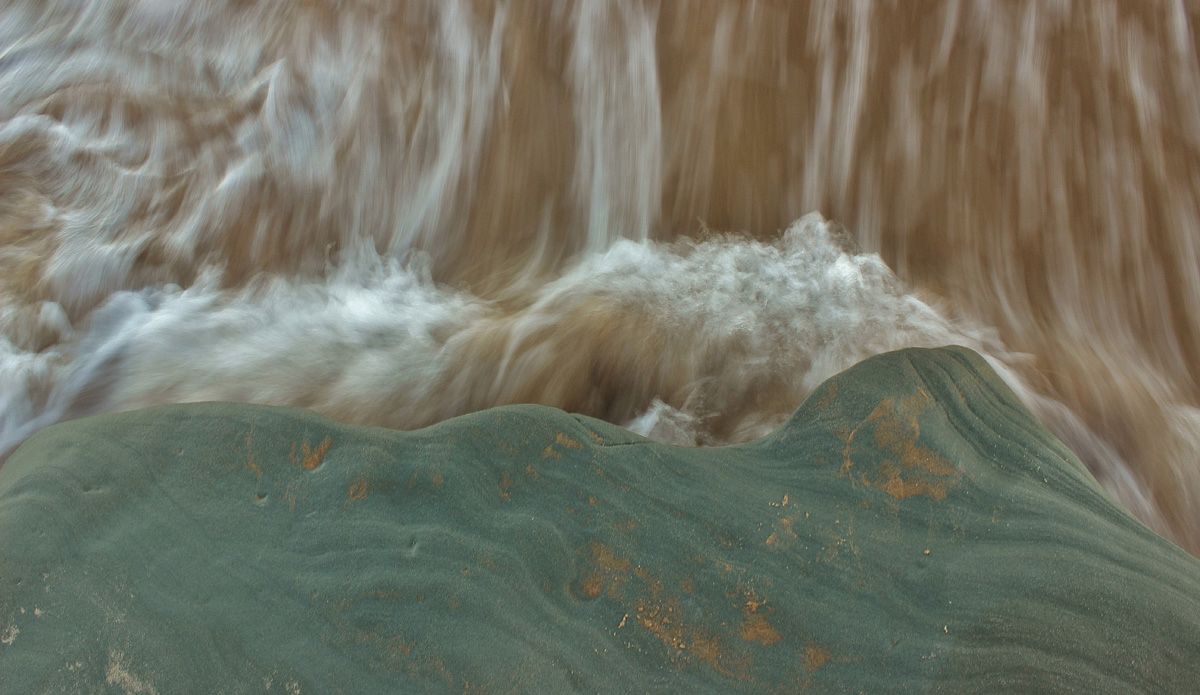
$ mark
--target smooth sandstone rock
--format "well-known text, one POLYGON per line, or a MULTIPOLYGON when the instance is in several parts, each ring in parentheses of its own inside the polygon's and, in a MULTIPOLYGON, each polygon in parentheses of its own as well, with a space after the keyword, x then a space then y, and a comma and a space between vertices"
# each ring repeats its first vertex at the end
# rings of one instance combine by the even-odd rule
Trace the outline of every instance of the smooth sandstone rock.
POLYGON ((1200 680, 1200 563, 1137 522, 1106 496, 1074 456, 1034 420, 978 356, 961 348, 900 351, 871 359, 826 382, 778 432, 750 445, 698 450, 659 445, 600 421, 537 406, 502 407, 409 433, 345 426, 297 409, 225 404, 170 406, 52 426, 26 443, 0 471, 0 687, 3 693, 216 693, 915 692, 1194 693, 1200 680))

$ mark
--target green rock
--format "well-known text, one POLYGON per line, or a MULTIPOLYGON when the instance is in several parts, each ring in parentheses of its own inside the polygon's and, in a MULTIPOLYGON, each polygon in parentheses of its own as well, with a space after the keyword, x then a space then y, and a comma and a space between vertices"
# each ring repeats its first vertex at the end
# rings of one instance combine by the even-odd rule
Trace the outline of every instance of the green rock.
POLYGON ((654 443, 604 422, 534 405, 498 408, 409 433, 342 425, 303 410, 232 404, 192 404, 89 418, 49 427, 26 443, 0 471, 0 690, 4 693, 554 693, 911 692, 1196 693, 1200 679, 1200 563, 1143 526, 1107 497, 1075 457, 1025 410, 980 357, 962 348, 892 352, 869 360, 828 381, 775 434, 747 445, 690 450, 654 443))

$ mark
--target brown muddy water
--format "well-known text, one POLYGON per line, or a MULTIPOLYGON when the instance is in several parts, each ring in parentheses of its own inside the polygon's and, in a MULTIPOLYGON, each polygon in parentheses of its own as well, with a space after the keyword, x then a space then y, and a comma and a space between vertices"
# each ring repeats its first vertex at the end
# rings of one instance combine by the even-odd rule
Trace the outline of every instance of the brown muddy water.
POLYGON ((342 2, 11 0, 0 5, 0 453, 61 419, 163 403, 217 399, 303 406, 352 423, 411 429, 489 406, 532 401, 604 418, 666 442, 704 446, 751 440, 775 428, 821 380, 872 354, 902 347, 959 343, 982 352, 1046 425, 1074 449, 1113 495, 1147 523, 1194 553, 1200 552, 1200 67, 1196 46, 1197 2, 1140 0, 923 2, 346 0, 342 2))

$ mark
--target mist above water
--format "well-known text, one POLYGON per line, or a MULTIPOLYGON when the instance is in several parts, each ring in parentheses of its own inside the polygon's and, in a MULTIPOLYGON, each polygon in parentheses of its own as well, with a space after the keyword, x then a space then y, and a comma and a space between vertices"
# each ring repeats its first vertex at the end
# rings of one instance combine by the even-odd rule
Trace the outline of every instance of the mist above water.
POLYGON ((906 346, 966 345, 983 353, 1034 411, 1133 513, 1195 553, 1200 547, 1200 84, 1194 28, 1200 9, 1183 2, 543 2, 430 1, 318 3, 31 1, 0 6, 0 453, 59 419, 162 403, 219 399, 297 405, 349 422, 409 429, 506 402, 537 402, 608 419, 664 441, 705 446, 755 439, 781 423, 820 381, 870 355, 906 346))

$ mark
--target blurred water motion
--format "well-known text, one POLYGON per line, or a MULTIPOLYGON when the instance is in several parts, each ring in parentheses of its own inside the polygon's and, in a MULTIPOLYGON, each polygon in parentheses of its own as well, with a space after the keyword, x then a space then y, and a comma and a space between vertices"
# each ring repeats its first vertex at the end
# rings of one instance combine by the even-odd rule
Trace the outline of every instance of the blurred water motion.
POLYGON ((871 354, 905 346, 959 343, 983 352, 1036 414, 1084 460, 1111 493, 1147 523, 1197 554, 1200 548, 1200 69, 1194 33, 1200 4, 1180 1, 878 2, 503 2, 471 1, 223 2, 5 1, 0 13, 0 456, 39 428, 65 418, 160 403, 219 399, 298 405, 350 422, 409 429, 497 404, 535 401, 608 419, 667 442, 710 446, 755 438, 778 426, 820 381, 871 354))

